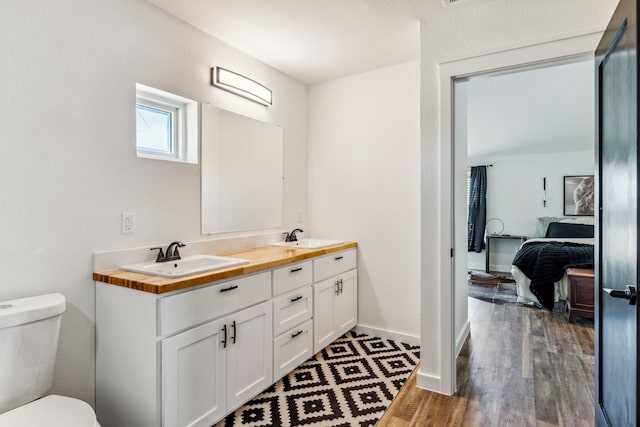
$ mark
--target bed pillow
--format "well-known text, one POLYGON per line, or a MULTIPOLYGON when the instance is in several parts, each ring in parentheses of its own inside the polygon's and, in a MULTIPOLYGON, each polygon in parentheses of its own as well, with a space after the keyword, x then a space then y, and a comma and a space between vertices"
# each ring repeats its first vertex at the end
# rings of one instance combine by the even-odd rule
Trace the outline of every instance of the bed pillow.
POLYGON ((559 222, 570 223, 585 224, 589 224, 593 225, 594 223, 594 217, 592 216, 590 217, 581 217, 563 218, 558 221, 559 222))
POLYGON ((594 226, 589 224, 582 224, 559 222, 553 222, 549 224, 545 237, 550 238, 594 238, 594 226))
POLYGON ((573 217, 569 218, 565 217, 538 217, 537 220, 535 235, 535 237, 545 237, 546 235, 549 224, 553 222, 573 223, 584 224, 594 224, 594 217, 573 217))
POLYGON ((558 217, 541 217, 537 219, 536 229, 536 233, 535 236, 538 237, 545 237, 549 224, 553 222, 558 222, 562 220, 562 218, 558 217))

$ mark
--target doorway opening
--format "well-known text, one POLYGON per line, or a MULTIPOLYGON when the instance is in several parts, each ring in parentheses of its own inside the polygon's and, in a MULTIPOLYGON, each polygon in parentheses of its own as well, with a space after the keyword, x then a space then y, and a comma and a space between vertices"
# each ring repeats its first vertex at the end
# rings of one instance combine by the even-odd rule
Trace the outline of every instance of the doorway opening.
POLYGON ((439 66, 440 86, 440 134, 439 175, 442 189, 439 200, 442 215, 440 241, 442 247, 456 248, 451 257, 441 256, 439 274, 442 291, 440 295, 440 322, 442 334, 440 336, 440 359, 438 384, 432 389, 447 394, 454 394, 456 390, 456 370, 457 342, 464 341, 467 335, 463 329, 456 330, 455 324, 456 310, 456 270, 453 266, 459 263, 459 259, 464 259, 465 277, 466 284, 466 249, 459 246, 460 240, 466 240, 466 228, 464 195, 466 191, 466 170, 463 180, 455 176, 454 159, 456 151, 454 149, 454 85, 457 80, 478 78, 492 74, 501 74, 512 70, 528 68, 532 69, 593 59, 593 49, 601 36, 598 32, 535 45, 443 63, 439 66), (454 207, 460 205, 460 201, 454 202, 454 197, 462 195, 463 219, 461 223, 456 215, 460 211, 454 207))
MULTIPOLYGON (((499 418, 509 412, 509 403, 503 398, 508 395, 520 402, 530 400, 534 418, 540 405, 552 406, 556 409, 545 414, 544 421, 556 425, 567 419, 587 419, 593 412, 593 396, 589 394, 593 380, 593 321, 578 319, 580 325, 591 330, 583 331, 569 323, 565 313, 569 292, 568 279, 558 285, 555 312, 540 311, 538 298, 529 291, 529 282, 511 264, 517 249, 528 239, 545 237, 545 228, 552 221, 567 221, 593 224, 593 216, 565 216, 563 177, 595 174, 594 80, 594 59, 578 58, 573 61, 521 67, 500 73, 479 74, 454 80, 453 180, 454 184, 454 247, 463 248, 468 242, 469 199, 476 200, 475 190, 484 186, 487 223, 477 224, 480 240, 474 251, 459 250, 454 262, 454 317, 459 393, 467 393, 473 387, 490 382, 491 388, 481 397, 488 407, 495 406, 499 418), (559 391, 565 389, 583 404, 573 405, 564 401, 562 396, 550 397, 541 392, 546 387, 559 391), (501 372, 493 378, 483 377, 483 372, 501 372), (549 370, 558 376, 545 376, 540 373, 549 370), (469 335, 472 342, 462 347, 469 335), (555 342, 554 347, 547 347, 545 342, 555 342), (475 182, 470 192, 470 176, 475 182), (571 375, 570 370, 579 371, 580 375, 571 375), (559 337, 568 337, 562 345, 559 337), (474 173, 481 168, 484 175, 474 173)), ((515 423, 525 422, 526 410, 508 415, 515 423)), ((593 235, 584 242, 593 246, 593 235)))

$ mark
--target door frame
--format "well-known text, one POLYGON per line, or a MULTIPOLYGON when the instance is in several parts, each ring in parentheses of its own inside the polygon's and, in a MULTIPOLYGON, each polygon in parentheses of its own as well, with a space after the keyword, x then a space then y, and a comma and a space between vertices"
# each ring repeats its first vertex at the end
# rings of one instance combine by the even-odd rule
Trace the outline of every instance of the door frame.
MULTIPOLYGON (((438 198, 440 223, 439 274, 440 290, 439 301, 441 309, 439 314, 440 330, 439 367, 425 366, 418 374, 418 387, 453 396, 456 390, 456 339, 464 341, 466 337, 465 333, 458 337, 454 327, 455 299, 454 273, 455 260, 452 255, 454 246, 454 233, 466 232, 466 224, 455 224, 453 207, 454 141, 454 111, 453 106, 455 80, 494 73, 498 73, 521 68, 530 68, 593 59, 595 50, 602 35, 602 31, 576 35, 562 39, 550 41, 439 63, 440 112, 439 171, 440 190, 438 198), (439 376, 427 372, 427 368, 431 372, 439 372, 439 376)), ((459 248, 459 254, 467 249, 459 248)))

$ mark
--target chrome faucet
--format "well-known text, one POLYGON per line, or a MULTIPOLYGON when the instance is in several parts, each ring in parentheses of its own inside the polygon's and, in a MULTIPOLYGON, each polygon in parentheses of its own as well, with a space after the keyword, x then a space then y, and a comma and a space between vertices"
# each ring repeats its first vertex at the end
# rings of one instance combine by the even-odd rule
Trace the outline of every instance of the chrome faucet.
POLYGON ((296 234, 296 232, 305 232, 301 229, 297 228, 288 233, 283 233, 285 236, 285 242, 295 242, 298 240, 296 234))
POLYGON ((178 241, 174 242, 170 243, 166 250, 166 255, 162 248, 160 247, 151 248, 150 250, 159 250, 156 260, 156 262, 161 262, 172 261, 181 259, 178 248, 186 246, 186 245, 178 241))

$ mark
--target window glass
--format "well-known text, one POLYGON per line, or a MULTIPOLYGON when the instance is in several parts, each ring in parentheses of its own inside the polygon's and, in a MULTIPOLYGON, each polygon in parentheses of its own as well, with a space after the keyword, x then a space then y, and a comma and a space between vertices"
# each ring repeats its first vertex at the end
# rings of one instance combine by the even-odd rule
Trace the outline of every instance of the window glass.
POLYGON ((198 103, 190 99, 141 84, 136 84, 136 101, 135 105, 136 119, 136 151, 138 157, 179 162, 198 163, 198 141, 199 137, 198 120, 198 103))
POLYGON ((173 115, 171 112, 162 110, 141 104, 136 104, 136 139, 138 149, 159 153, 170 154, 173 152, 172 129, 173 115))

